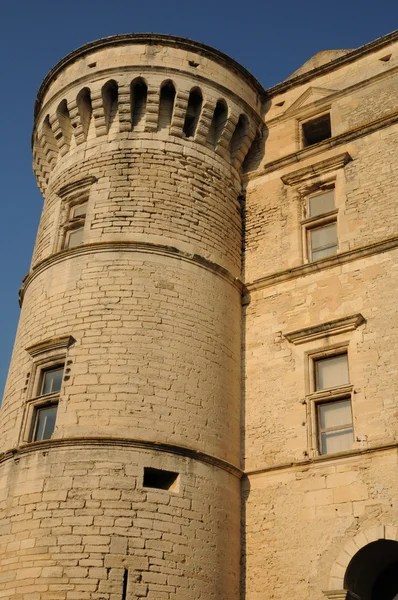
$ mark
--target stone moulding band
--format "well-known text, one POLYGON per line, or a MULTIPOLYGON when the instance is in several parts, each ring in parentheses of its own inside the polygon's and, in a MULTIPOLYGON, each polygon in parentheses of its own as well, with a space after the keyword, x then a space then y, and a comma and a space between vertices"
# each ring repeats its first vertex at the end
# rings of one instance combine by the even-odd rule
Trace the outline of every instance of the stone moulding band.
POLYGON ((182 251, 175 247, 145 242, 123 241, 112 241, 108 242, 103 242, 91 243, 60 251, 44 259, 35 266, 32 271, 27 274, 23 280, 19 298, 21 307, 26 290, 31 282, 48 267, 73 257, 88 254, 95 254, 101 252, 140 252, 144 253, 162 255, 192 263, 201 268, 203 268, 221 277, 236 288, 241 293, 243 289, 243 285, 240 279, 234 276, 225 268, 197 254, 191 254, 182 251))
POLYGON ((0 455, 0 464, 11 459, 18 459, 27 454, 39 451, 46 452, 56 448, 64 448, 91 447, 95 448, 102 447, 128 448, 160 452, 176 455, 205 463, 221 469, 240 479, 244 472, 236 466, 224 460, 203 452, 199 451, 183 446, 168 443, 118 437, 71 437, 69 438, 51 439, 25 444, 7 451, 0 455))
POLYGON ((393 451, 398 452, 398 441, 380 445, 372 447, 348 450, 337 453, 325 454, 311 457, 304 460, 298 460, 294 462, 279 463, 271 466, 263 466, 256 468, 244 470, 244 475, 247 477, 269 473, 277 471, 295 468, 301 469, 327 462, 339 461, 343 459, 348 459, 379 452, 393 451))
POLYGON ((266 276, 249 283, 245 284, 246 291, 246 295, 243 299, 243 304, 246 305, 250 303, 250 299, 249 294, 278 283, 315 273, 323 269, 330 268, 372 255, 389 251, 398 247, 398 235, 388 239, 341 253, 337 255, 319 260, 315 262, 309 263, 284 271, 266 276))

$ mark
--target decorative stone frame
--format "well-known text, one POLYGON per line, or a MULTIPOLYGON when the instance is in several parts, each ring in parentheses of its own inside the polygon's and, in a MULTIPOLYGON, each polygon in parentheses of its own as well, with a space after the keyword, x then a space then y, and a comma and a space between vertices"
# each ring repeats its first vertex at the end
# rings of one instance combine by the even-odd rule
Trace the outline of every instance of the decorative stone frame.
MULTIPOLYGON (((349 366, 348 341, 338 344, 309 351, 305 353, 306 363, 306 392, 305 402, 307 410, 308 436, 308 441, 309 455, 313 457, 321 455, 319 444, 318 417, 317 413, 319 405, 330 402, 347 399, 351 400, 354 387, 352 383, 345 385, 323 390, 315 391, 314 382, 314 371, 315 361, 324 358, 330 358, 337 355, 346 354, 349 366)), ((351 409, 353 417, 352 422, 354 427, 354 414, 351 402, 351 409)))
POLYGON ((334 563, 330 573, 328 589, 322 593, 330 600, 361 600, 357 595, 344 589, 344 579, 346 571, 350 562, 359 550, 371 543, 383 539, 387 540, 398 541, 398 527, 387 525, 378 525, 360 533, 346 543, 334 563))
POLYGON ((44 371, 62 365, 66 366, 67 350, 71 344, 76 340, 70 336, 63 336, 45 340, 25 348, 33 359, 32 367, 26 394, 27 398, 25 404, 20 435, 18 443, 27 443, 32 441, 31 439, 37 410, 46 406, 58 404, 60 396, 60 392, 49 394, 38 394, 39 387, 44 371))
MULTIPOLYGON (((348 354, 350 340, 346 339, 339 342, 312 348, 304 352, 305 372, 305 397, 302 402, 306 405, 306 418, 308 425, 307 431, 308 439, 308 452, 310 456, 319 456, 317 407, 321 403, 347 398, 352 399, 354 388, 353 383, 325 390, 316 391, 314 385, 314 361, 342 353, 348 354)), ((348 333, 353 331, 366 322, 362 314, 358 313, 301 329, 285 333, 284 337, 291 343, 295 345, 308 344, 321 340, 325 341, 335 336, 348 333)), ((355 419, 355 411, 351 403, 351 408, 353 416, 353 426, 355 419)))
POLYGON ((80 180, 73 182, 62 187, 57 191, 57 195, 61 198, 61 206, 55 250, 57 252, 66 249, 65 244, 68 234, 74 229, 79 228, 87 223, 87 216, 81 218, 71 219, 71 212, 74 207, 89 202, 91 187, 97 180, 95 176, 88 176, 80 180))
POLYGON ((339 199, 342 195, 337 177, 338 171, 343 168, 348 162, 352 160, 348 152, 342 153, 318 162, 312 165, 298 169, 286 174, 281 177, 282 181, 285 185, 291 186, 296 191, 302 217, 300 221, 301 235, 301 252, 303 264, 309 264, 313 262, 318 262, 324 260, 311 261, 309 256, 308 245, 308 232, 312 229, 335 222, 338 226, 339 199), (330 189, 335 189, 335 209, 327 213, 308 218, 306 213, 308 197, 318 192, 324 191, 330 189))

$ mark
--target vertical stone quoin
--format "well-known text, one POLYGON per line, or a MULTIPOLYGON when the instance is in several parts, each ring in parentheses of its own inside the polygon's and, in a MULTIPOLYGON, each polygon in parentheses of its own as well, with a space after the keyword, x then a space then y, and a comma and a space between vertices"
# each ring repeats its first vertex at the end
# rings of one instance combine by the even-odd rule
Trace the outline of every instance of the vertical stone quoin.
POLYGON ((21 289, 22 311, 1 412, 1 554, 9 560, 0 580, 0 595, 9 599, 120 600, 143 597, 149 600, 237 600, 239 596, 240 447, 241 285, 241 165, 262 122, 262 87, 236 62, 215 50, 178 37, 137 34, 101 39, 68 55, 49 74, 38 91, 33 138, 34 171, 45 201, 30 270, 21 289))

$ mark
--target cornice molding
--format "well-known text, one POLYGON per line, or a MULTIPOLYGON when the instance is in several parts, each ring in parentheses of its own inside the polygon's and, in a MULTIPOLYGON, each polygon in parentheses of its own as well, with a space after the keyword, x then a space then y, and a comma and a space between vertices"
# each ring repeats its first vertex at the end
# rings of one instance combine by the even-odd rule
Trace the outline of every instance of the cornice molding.
POLYGON ((62 336, 60 337, 56 337, 44 340, 32 345, 28 346, 25 350, 33 357, 49 352, 55 351, 61 349, 66 349, 76 341, 72 336, 62 336))
POLYGON ((307 82, 314 78, 333 71, 345 65, 353 62, 363 56, 377 51, 382 48, 391 44, 398 40, 398 29, 386 35, 360 47, 347 54, 312 70, 301 74, 286 80, 266 90, 265 90, 267 97, 275 96, 297 86, 307 82))
POLYGON ((205 269, 222 278, 232 285, 240 292, 242 293, 243 285, 240 279, 232 275, 228 270, 216 263, 210 261, 200 255, 184 252, 174 247, 146 242, 124 241, 109 241, 84 244, 71 248, 62 250, 44 259, 40 262, 24 277, 22 285, 19 292, 19 302, 21 307, 22 305, 24 296, 29 285, 38 275, 51 266, 72 258, 78 256, 103 252, 140 252, 158 255, 162 255, 185 261, 205 269))
POLYGON ((69 447, 73 449, 90 447, 95 448, 109 448, 107 447, 136 449, 173 454, 195 460, 217 467, 227 472, 240 479, 243 473, 240 468, 224 460, 203 452, 188 447, 164 442, 150 441, 139 439, 133 439, 121 437, 99 437, 81 436, 83 437, 56 438, 34 442, 27 443, 15 448, 8 450, 0 455, 0 464, 10 459, 18 459, 25 455, 37 452, 48 452, 58 448, 64 449, 69 447))
POLYGON ((301 162, 308 158, 316 157, 320 154, 340 145, 370 134, 380 129, 385 128, 398 122, 398 111, 395 112, 381 118, 338 135, 280 158, 265 164, 263 168, 248 174, 242 179, 246 183, 262 176, 284 168, 292 164, 301 162))
POLYGON ((69 183, 63 186, 56 191, 56 194, 63 199, 64 199, 79 193, 82 193, 90 188, 98 179, 94 176, 88 176, 69 183))
POLYGON ((393 451, 398 452, 398 442, 395 441, 390 443, 366 448, 346 450, 338 453, 318 455, 304 460, 291 461, 268 466, 269 465, 256 468, 244 470, 244 474, 246 477, 265 474, 287 469, 309 467, 315 467, 321 463, 339 461, 345 459, 354 459, 363 455, 374 454, 380 452, 393 451))
POLYGON ((282 181, 285 185, 294 186, 307 183, 307 181, 319 176, 324 175, 342 168, 353 159, 347 151, 342 153, 325 159, 308 166, 296 170, 286 174, 281 177, 282 181))
POLYGON ((304 343, 328 336, 344 333, 355 330, 366 321, 360 313, 353 315, 333 320, 314 326, 307 327, 284 334, 284 337, 290 342, 296 345, 304 343))
MULTIPOLYGON (((250 283, 245 283, 245 288, 248 293, 258 291, 267 287, 292 279, 312 274, 327 268, 332 268, 362 258, 394 249, 398 247, 398 235, 388 239, 341 253, 331 257, 325 258, 315 262, 306 264, 260 278, 250 283)), ((246 296, 243 300, 243 304, 248 304, 250 299, 246 296)))

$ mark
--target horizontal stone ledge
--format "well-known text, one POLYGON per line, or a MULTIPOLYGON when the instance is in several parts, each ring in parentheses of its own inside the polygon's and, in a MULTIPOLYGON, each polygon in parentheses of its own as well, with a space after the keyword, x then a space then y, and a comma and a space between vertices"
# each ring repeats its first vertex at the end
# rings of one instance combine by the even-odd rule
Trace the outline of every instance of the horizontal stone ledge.
POLYGON ((234 276, 226 269, 220 265, 209 260, 198 254, 192 254, 182 251, 175 247, 147 242, 124 241, 119 241, 97 242, 84 244, 68 249, 62 250, 40 261, 24 278, 19 294, 19 298, 20 306, 22 306, 23 298, 29 285, 38 275, 51 266, 74 257, 87 254, 96 254, 102 252, 141 252, 151 254, 161 255, 191 263, 197 266, 205 269, 221 277, 234 286, 241 293, 243 289, 243 285, 240 279, 234 276))
POLYGON ((80 437, 58 438, 27 443, 6 451, 0 455, 0 464, 8 460, 17 460, 26 455, 37 452, 41 452, 46 453, 54 449, 61 448, 102 448, 108 447, 145 450, 172 454, 199 461, 221 469, 228 472, 237 478, 241 478, 243 474, 242 470, 238 467, 224 460, 203 452, 188 447, 164 442, 120 437, 99 437, 84 436, 80 437))
POLYGON ((250 292, 258 291, 264 288, 296 278, 312 274, 327 268, 332 268, 362 258, 394 249, 398 246, 398 235, 386 240, 363 246, 326 258, 310 263, 306 263, 290 269, 272 274, 266 276, 245 284, 246 294, 243 300, 243 304, 246 305, 250 303, 250 292))
POLYGON ((254 475, 259 475, 287 469, 308 467, 327 462, 336 461, 353 458, 369 454, 394 450, 398 451, 398 442, 392 442, 390 443, 366 448, 346 450, 338 453, 327 454, 316 456, 302 460, 293 461, 284 463, 279 463, 274 465, 245 470, 242 472, 247 477, 254 475))

